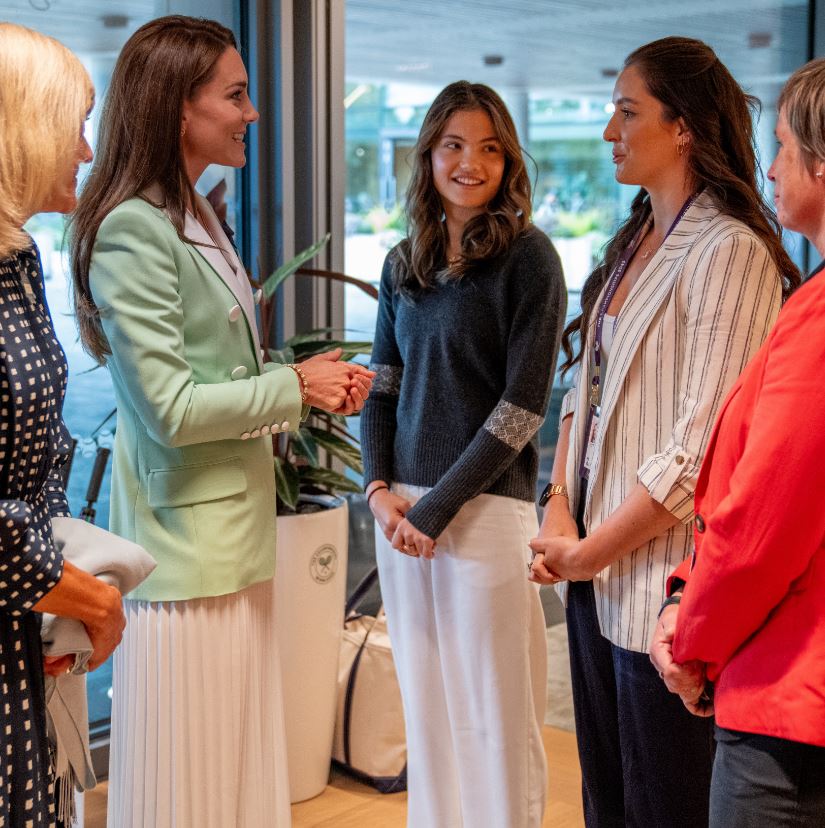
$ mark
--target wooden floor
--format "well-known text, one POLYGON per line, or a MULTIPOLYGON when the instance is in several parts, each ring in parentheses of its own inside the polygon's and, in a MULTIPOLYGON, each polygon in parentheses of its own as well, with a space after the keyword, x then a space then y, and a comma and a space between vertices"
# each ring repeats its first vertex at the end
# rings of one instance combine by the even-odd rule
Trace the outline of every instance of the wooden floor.
MULTIPOLYGON (((293 828, 405 828, 406 794, 383 795, 342 775, 334 773, 329 786, 319 797, 292 806, 293 828)), ((581 781, 574 734, 545 726, 543 736, 548 761, 549 783, 548 803, 542 828, 581 828, 583 824, 580 791, 581 781)), ((86 813, 85 828, 105 828, 106 782, 86 796, 86 813)))

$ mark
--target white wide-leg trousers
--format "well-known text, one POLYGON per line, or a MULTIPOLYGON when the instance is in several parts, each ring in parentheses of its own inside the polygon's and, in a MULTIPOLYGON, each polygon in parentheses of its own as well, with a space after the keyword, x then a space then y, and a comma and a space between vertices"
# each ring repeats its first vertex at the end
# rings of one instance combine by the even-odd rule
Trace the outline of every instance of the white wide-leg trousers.
MULTIPOLYGON (((433 560, 410 557, 394 550, 377 528, 376 543, 381 586, 404 706, 408 749, 408 828, 538 828, 542 822, 546 793, 546 763, 541 737, 546 688, 546 653, 544 618, 536 586, 527 581, 528 541, 538 533, 537 518, 533 504, 495 495, 481 495, 468 502, 439 538, 433 560)), ((414 503, 427 489, 395 484, 392 490, 414 503)))

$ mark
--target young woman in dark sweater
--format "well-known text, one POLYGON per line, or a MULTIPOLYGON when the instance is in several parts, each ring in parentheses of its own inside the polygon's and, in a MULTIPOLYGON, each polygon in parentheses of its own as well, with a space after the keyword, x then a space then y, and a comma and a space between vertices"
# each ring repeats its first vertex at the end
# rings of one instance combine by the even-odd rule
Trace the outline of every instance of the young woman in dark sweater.
POLYGON ((548 238, 530 223, 531 190, 513 122, 498 94, 486 86, 459 81, 442 90, 426 115, 416 147, 414 171, 407 194, 408 237, 388 254, 383 271, 372 367, 377 373, 362 419, 366 493, 378 525, 377 558, 405 711, 408 743, 408 826, 530 828, 541 824, 545 798, 546 770, 541 738, 545 683, 544 622, 536 588, 525 581, 529 539, 537 532, 534 499, 538 462, 538 432, 547 405, 566 308, 566 294, 559 259, 548 238))

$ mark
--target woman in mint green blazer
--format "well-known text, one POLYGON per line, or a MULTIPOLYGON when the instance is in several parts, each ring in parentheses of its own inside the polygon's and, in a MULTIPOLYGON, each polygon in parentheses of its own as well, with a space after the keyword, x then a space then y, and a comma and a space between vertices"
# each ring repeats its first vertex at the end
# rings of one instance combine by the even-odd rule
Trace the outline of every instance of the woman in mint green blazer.
POLYGON ((298 428, 305 404, 344 414, 359 410, 370 387, 370 371, 338 361, 340 353, 309 359, 298 368, 262 364, 253 296, 242 265, 219 219, 193 186, 209 163, 237 167, 245 163, 244 136, 258 115, 247 94, 247 76, 231 31, 211 21, 174 16, 147 23, 128 40, 116 64, 102 118, 97 156, 74 220, 72 259, 79 324, 85 347, 111 371, 118 407, 110 519, 112 530, 145 546, 159 562, 155 573, 126 600, 127 632, 115 665, 109 800, 109 826, 282 826, 290 823, 272 588, 276 546, 275 491, 271 434, 298 428))

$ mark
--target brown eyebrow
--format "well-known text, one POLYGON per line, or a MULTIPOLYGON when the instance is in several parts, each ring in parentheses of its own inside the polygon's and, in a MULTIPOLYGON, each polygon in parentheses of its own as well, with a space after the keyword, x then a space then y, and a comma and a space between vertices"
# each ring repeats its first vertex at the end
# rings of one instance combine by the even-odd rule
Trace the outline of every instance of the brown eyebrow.
POLYGON ((245 90, 248 86, 248 81, 236 81, 227 85, 226 89, 228 90, 233 88, 238 87, 245 90))
POLYGON ((620 97, 615 103, 616 106, 627 104, 638 104, 637 100, 627 97, 620 97))
MULTIPOLYGON (((441 137, 441 140, 451 139, 466 140, 463 136, 456 134, 446 134, 441 137)), ((493 142, 500 143, 500 139, 494 136, 481 139, 478 143, 486 143, 493 142)))

